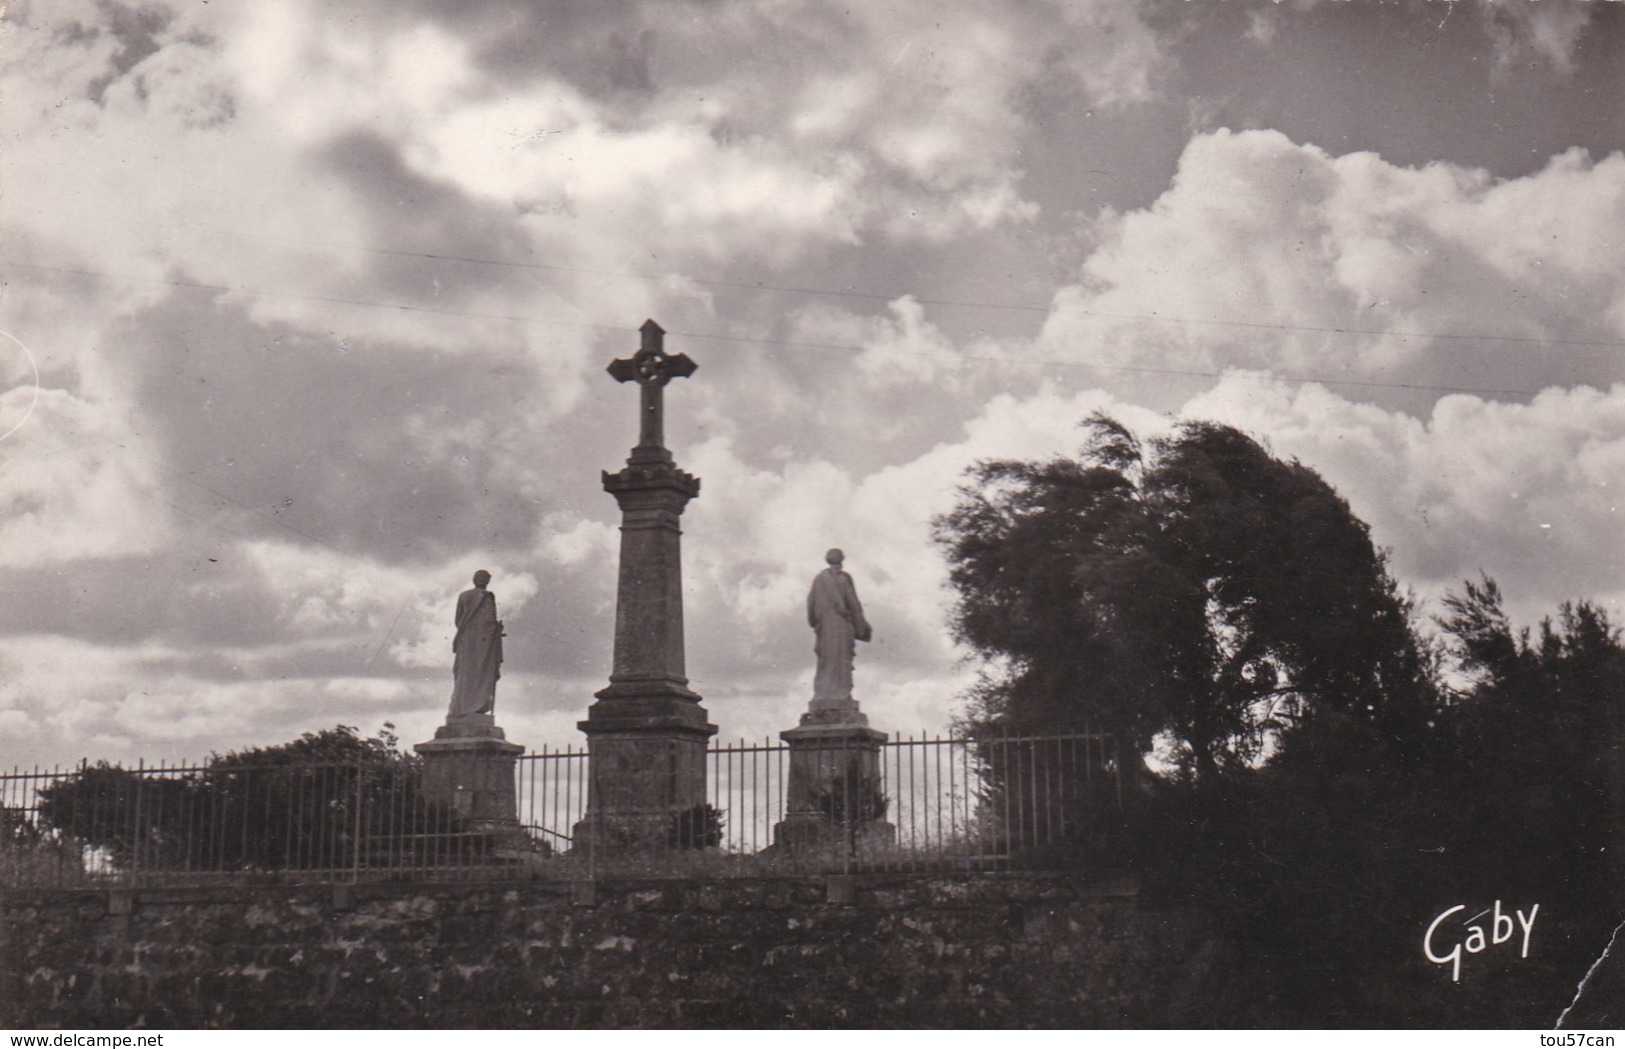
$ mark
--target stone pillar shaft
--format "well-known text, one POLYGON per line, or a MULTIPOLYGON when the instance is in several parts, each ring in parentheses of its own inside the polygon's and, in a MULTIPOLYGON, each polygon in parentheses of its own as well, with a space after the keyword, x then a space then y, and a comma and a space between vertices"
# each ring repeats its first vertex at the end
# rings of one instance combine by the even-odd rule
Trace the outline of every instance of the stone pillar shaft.
POLYGON ((687 502, 699 493, 699 481, 668 463, 638 464, 636 454, 625 469, 615 474, 604 473, 604 488, 615 497, 622 512, 621 537, 613 663, 608 695, 648 695, 652 686, 656 691, 697 699, 687 688, 684 643, 680 516, 687 502))

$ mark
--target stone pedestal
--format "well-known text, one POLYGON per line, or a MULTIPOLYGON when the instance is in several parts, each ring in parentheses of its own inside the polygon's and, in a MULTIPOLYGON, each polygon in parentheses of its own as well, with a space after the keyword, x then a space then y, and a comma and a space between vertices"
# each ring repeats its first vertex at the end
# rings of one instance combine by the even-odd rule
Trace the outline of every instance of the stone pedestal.
POLYGON ((515 781, 516 758, 525 748, 507 740, 491 714, 473 714, 450 717, 436 732, 434 740, 416 744, 413 749, 424 759, 424 797, 454 813, 468 831, 520 834, 515 781))
POLYGON ((677 701, 601 699, 589 708, 589 718, 579 724, 588 737, 589 756, 588 809, 573 831, 575 847, 582 850, 640 851, 717 845, 709 836, 706 809, 706 756, 709 738, 717 732, 697 702, 680 705, 677 701))
POLYGON ((854 700, 814 700, 796 728, 779 733, 789 746, 789 768, 786 790, 786 816, 774 829, 774 848, 788 852, 842 852, 849 856, 876 852, 895 844, 895 827, 884 819, 891 802, 884 793, 880 751, 887 734, 871 728, 854 700))

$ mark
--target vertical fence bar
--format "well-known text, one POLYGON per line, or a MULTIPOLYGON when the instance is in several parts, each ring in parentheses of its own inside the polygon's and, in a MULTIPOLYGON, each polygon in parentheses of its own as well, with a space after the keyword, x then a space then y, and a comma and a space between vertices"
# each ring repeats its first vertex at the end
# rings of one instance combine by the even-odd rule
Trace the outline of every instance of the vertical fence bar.
POLYGON ((533 756, 535 761, 539 762, 533 773, 533 785, 539 778, 541 786, 541 801, 540 810, 532 809, 541 813, 536 821, 544 830, 543 840, 547 842, 550 849, 557 850, 553 838, 552 831, 557 822, 557 791, 550 791, 548 776, 552 768, 548 758, 550 751, 548 745, 544 744, 539 754, 533 756))
POLYGON ((835 789, 834 812, 841 841, 841 852, 843 861, 842 872, 847 875, 853 871, 855 840, 853 787, 855 777, 850 774, 851 765, 850 740, 842 737, 838 754, 838 773, 834 783, 835 789))
POLYGON ((943 838, 942 771, 942 739, 940 734, 933 739, 931 753, 933 761, 934 783, 931 796, 934 800, 935 832, 926 843, 928 852, 932 846, 941 842, 943 838))
MULTIPOLYGON (((239 865, 249 862, 260 854, 274 866, 279 864, 283 869, 298 866, 302 858, 305 868, 316 866, 319 838, 308 840, 301 834, 303 810, 312 791, 320 792, 322 786, 309 784, 312 777, 322 778, 324 771, 320 765, 294 771, 285 787, 293 796, 292 804, 286 804, 281 841, 282 857, 279 862, 267 849, 258 848, 253 835, 245 832, 243 853, 236 859, 239 865)), ((269 825, 275 815, 275 800, 268 770, 250 767, 244 771, 248 791, 266 817, 265 822, 269 825)))
POLYGON ((153 829, 154 866, 161 871, 167 858, 165 854, 166 836, 164 832, 165 803, 168 783, 165 774, 167 767, 167 759, 160 759, 155 773, 151 815, 149 821, 153 829))
MULTIPOLYGON (((911 845, 915 836, 915 769, 915 752, 913 732, 908 733, 908 777, 907 786, 899 785, 899 795, 907 791, 908 803, 907 834, 905 838, 911 845)), ((897 833, 903 836, 903 814, 899 811, 899 820, 897 820, 897 833)))
POLYGON ((1019 828, 1019 756, 1015 756, 1011 746, 1009 732, 1006 728, 1000 740, 1002 766, 998 788, 1002 796, 1004 808, 997 862, 1007 858, 1012 846, 1013 828, 1019 828))
MULTIPOLYGON (((591 794, 590 783, 584 780, 578 781, 578 777, 567 773, 565 778, 565 808, 567 813, 572 812, 578 803, 575 796, 578 792, 586 795, 586 801, 579 803, 590 812, 591 805, 591 794)), ((582 776, 591 776, 591 770, 586 763, 582 763, 582 776)), ((575 754, 575 745, 566 746, 566 753, 571 755, 575 754)), ((596 849, 589 847, 589 858, 596 849)))
POLYGON ((1039 755, 1035 744, 1030 738, 1022 746, 1028 760, 1029 790, 1026 796, 1028 803, 1028 820, 1030 824, 1030 836, 1026 843, 1026 849, 1030 852, 1038 843, 1040 834, 1039 791, 1039 755))
MULTIPOLYGON (((536 780, 537 766, 533 761, 516 763, 516 768, 522 769, 524 774, 528 777, 528 787, 523 824, 527 829, 538 825, 536 814, 536 780)), ((546 841, 545 836, 536 840, 546 841)))
POLYGON ((711 767, 709 783, 705 794, 709 802, 720 808, 725 808, 727 804, 727 789, 724 774, 726 758, 726 745, 720 744, 710 749, 711 767))
POLYGON ((198 810, 201 799, 199 791, 193 789, 194 783, 188 762, 183 764, 182 788, 186 799, 183 829, 186 845, 186 870, 190 873, 198 870, 201 865, 201 859, 197 843, 200 831, 198 810))
POLYGON ((366 835, 365 829, 368 824, 366 808, 367 802, 364 792, 363 775, 358 767, 356 774, 355 807, 357 812, 353 823, 354 829, 351 844, 351 855, 349 867, 349 876, 352 883, 359 881, 360 866, 366 835))
POLYGON ((1056 841, 1056 831, 1054 817, 1054 800, 1052 788, 1059 751, 1058 747, 1051 746, 1055 741, 1040 739, 1033 744, 1038 761, 1042 767, 1038 770, 1042 784, 1042 840, 1034 843, 1038 846, 1047 847, 1056 841), (1049 750, 1055 750, 1055 755, 1048 754, 1049 750))
MULTIPOLYGON (((223 822, 220 816, 220 791, 216 789, 202 791, 200 812, 205 824, 203 848, 201 848, 203 869, 212 870, 218 869, 222 835, 221 831, 223 822)), ((207 779, 200 777, 200 783, 209 783, 207 779)))
POLYGON ((554 793, 555 825, 560 827, 571 822, 570 831, 574 829, 571 821, 577 782, 580 775, 585 773, 584 763, 577 761, 574 756, 575 749, 573 745, 566 745, 563 750, 555 751, 555 763, 552 770, 552 788, 554 793))
POLYGON ((1115 779, 1116 800, 1119 811, 1121 812, 1123 803, 1122 793, 1123 785, 1123 763, 1118 740, 1114 735, 1111 739, 1112 751, 1112 762, 1115 779))
POLYGON ((584 744, 572 744, 570 749, 573 756, 573 780, 577 784, 576 793, 577 797, 572 810, 572 818, 577 811, 583 814, 591 810, 591 787, 592 765, 590 758, 590 749, 584 744))
POLYGON ((791 760, 791 754, 788 742, 781 740, 775 744, 776 777, 778 802, 775 812, 778 819, 783 820, 788 819, 790 811, 789 772, 791 760))
MULTIPOLYGON (((908 846, 903 835, 903 827, 907 827, 907 806, 913 804, 912 799, 907 799, 903 790, 903 732, 893 732, 888 749, 892 767, 888 773, 892 795, 897 799, 897 812, 892 813, 892 825, 897 831, 898 846, 908 846)), ((900 855, 894 865, 895 869, 901 869, 905 866, 900 855)))
POLYGON ((134 794, 131 819, 133 824, 130 834, 131 842, 131 870, 127 873, 131 881, 136 881, 142 864, 143 855, 142 840, 144 836, 141 832, 142 822, 143 785, 145 781, 145 764, 143 759, 138 761, 138 774, 132 786, 134 794))
MULTIPOLYGON (((558 778, 559 762, 549 756, 554 753, 549 746, 544 745, 541 756, 542 764, 542 804, 544 815, 544 823, 550 831, 558 825, 560 801, 562 793, 561 786, 558 778)), ((551 844, 552 838, 551 832, 548 837, 551 844)))
MULTIPOLYGON (((324 778, 324 770, 320 765, 309 770, 295 769, 290 785, 295 799, 286 809, 285 828, 281 866, 286 869, 297 864, 303 859, 303 866, 319 866, 319 856, 301 855, 301 810, 306 804, 306 786, 311 774, 324 778)), ((248 774, 258 790, 264 809, 269 816, 273 800, 267 779, 258 769, 250 769, 248 774)), ((247 859, 251 853, 246 847, 243 859, 247 859)), ((315 840, 319 847, 320 837, 315 840)), ((249 840, 245 833, 245 843, 249 840)))
POLYGON ((357 849, 357 875, 364 869, 370 871, 381 866, 387 869, 407 843, 397 831, 399 806, 404 793, 410 789, 407 779, 411 773, 410 765, 392 762, 386 769, 381 819, 375 823, 369 822, 367 830, 367 843, 357 849), (379 854, 380 844, 383 851, 379 854))
POLYGON ((1086 755, 1088 739, 1086 735, 1082 740, 1071 740, 1066 749, 1066 775, 1062 778, 1063 803, 1066 807, 1062 823, 1063 831, 1079 840, 1081 847, 1085 848, 1089 846, 1087 828, 1091 815, 1087 787, 1083 787, 1084 793, 1080 796, 1076 793, 1078 789, 1078 755, 1080 742, 1086 755), (1067 793, 1067 784, 1072 784, 1072 793, 1067 793), (1069 831, 1074 826, 1078 827, 1076 833, 1069 831))
POLYGON ((959 798, 964 788, 964 778, 960 771, 960 756, 962 748, 956 736, 950 730, 946 747, 947 769, 947 801, 948 817, 946 835, 942 843, 943 849, 948 849, 963 836, 963 826, 961 819, 959 798))

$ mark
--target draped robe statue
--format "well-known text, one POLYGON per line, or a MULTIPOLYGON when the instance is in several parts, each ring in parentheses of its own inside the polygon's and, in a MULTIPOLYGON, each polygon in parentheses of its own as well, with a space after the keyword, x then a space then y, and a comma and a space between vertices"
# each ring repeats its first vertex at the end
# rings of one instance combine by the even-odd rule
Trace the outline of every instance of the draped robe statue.
POLYGON ((829 567, 816 576, 807 599, 808 620, 815 633, 815 651, 817 663, 814 681, 814 700, 851 701, 856 640, 868 642, 873 634, 865 618, 851 577, 840 568, 845 557, 840 549, 832 549, 825 555, 829 567))
POLYGON ((454 661, 454 687, 447 718, 469 714, 489 714, 493 712, 495 687, 501 673, 503 625, 497 617, 495 596, 485 588, 492 576, 481 569, 473 578, 475 587, 459 594, 455 616, 456 633, 453 641, 454 661))

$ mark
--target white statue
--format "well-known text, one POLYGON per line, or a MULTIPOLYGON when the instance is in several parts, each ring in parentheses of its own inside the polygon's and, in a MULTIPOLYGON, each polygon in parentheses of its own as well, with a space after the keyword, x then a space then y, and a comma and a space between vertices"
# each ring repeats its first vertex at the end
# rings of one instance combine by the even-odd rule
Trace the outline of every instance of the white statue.
POLYGON ((852 696, 855 641, 869 642, 873 632, 865 618, 851 576, 842 570, 844 555, 840 549, 830 549, 826 555, 827 568, 815 577, 807 600, 808 620, 815 633, 815 651, 817 662, 814 683, 814 700, 850 701, 852 696))
POLYGON ((456 633, 453 641, 454 661, 454 687, 447 719, 461 715, 493 713, 495 688, 503 658, 502 649, 503 625, 497 617, 495 595, 486 589, 491 577, 489 572, 480 569, 473 576, 474 587, 459 594, 455 616, 456 633))

